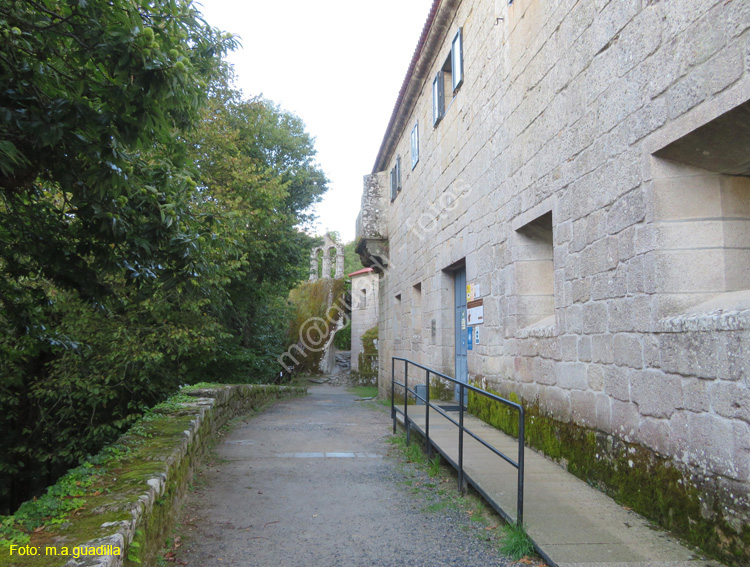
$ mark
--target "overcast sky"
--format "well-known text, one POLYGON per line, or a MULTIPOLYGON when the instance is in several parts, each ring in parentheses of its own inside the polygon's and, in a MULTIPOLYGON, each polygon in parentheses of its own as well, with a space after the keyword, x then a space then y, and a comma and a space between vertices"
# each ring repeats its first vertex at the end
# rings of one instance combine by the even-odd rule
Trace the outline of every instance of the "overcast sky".
POLYGON ((433 0, 245 0, 197 0, 208 24, 240 36, 243 47, 228 57, 235 67, 237 83, 247 97, 261 94, 302 118, 310 135, 315 136, 318 161, 330 180, 330 189, 317 209, 319 218, 315 232, 321 234, 328 230, 338 231, 345 242, 353 240, 355 221, 359 210, 363 176, 371 171, 399 90, 433 0))

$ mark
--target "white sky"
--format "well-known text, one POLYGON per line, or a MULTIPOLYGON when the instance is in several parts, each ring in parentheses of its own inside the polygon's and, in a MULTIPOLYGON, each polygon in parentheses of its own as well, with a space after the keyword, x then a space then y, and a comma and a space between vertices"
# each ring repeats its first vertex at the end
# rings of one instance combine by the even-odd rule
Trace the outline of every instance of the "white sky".
POLYGON ((240 36, 243 47, 230 55, 229 61, 234 64, 238 86, 248 98, 260 94, 302 118, 309 133, 316 138, 317 159, 330 181, 329 190, 316 210, 319 218, 315 230, 318 235, 330 230, 339 231, 345 243, 353 239, 362 190, 362 177, 371 171, 402 82, 433 0, 232 0, 197 0, 206 21, 213 26, 240 36))

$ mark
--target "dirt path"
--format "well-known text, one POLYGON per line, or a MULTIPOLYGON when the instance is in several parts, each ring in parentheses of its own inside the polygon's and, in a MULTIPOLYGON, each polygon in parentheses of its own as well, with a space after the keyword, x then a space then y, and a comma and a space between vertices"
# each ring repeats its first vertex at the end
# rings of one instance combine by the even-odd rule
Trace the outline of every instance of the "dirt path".
POLYGON ((386 456, 391 423, 387 413, 355 401, 355 396, 342 387, 319 386, 311 388, 308 397, 283 401, 235 428, 216 450, 219 458, 201 477, 205 484, 189 499, 181 532, 184 545, 177 550, 177 564, 199 567, 228 566, 263 567, 483 566, 510 566, 466 529, 466 521, 455 511, 426 512, 422 503, 407 491, 399 464, 386 456))

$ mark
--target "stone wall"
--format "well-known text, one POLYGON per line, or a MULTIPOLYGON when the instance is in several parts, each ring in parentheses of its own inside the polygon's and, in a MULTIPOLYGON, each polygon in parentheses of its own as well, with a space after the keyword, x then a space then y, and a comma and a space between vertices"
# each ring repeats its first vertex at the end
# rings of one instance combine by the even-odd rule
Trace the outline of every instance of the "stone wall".
POLYGON ((351 302, 351 330, 352 334, 351 355, 351 367, 353 371, 359 371, 359 355, 362 351, 363 347, 361 339, 363 334, 369 329, 378 325, 378 304, 379 278, 376 272, 372 271, 364 273, 352 275, 351 302))
POLYGON ((187 392, 195 401, 170 404, 134 428, 108 451, 100 476, 86 494, 80 510, 64 522, 47 526, 38 534, 32 534, 31 546, 37 548, 39 557, 31 557, 31 565, 77 567, 119 567, 123 565, 155 565, 156 558, 173 526, 194 471, 206 449, 215 442, 218 432, 231 418, 261 407, 272 400, 305 393, 305 388, 254 385, 231 385, 192 390, 187 392), (73 548, 110 550, 108 554, 73 557, 73 548), (58 549, 58 557, 50 556, 45 552, 46 547, 58 549), (67 548, 69 556, 60 556, 63 547, 67 548), (120 554, 111 553, 116 547, 120 554))
POLYGON ((630 0, 617 1, 466 0, 441 6, 435 19, 448 25, 436 49, 421 53, 430 66, 415 104, 400 107, 404 125, 392 152, 378 158, 386 174, 398 158, 410 165, 410 132, 419 128, 420 154, 416 167, 402 167, 402 189, 387 210, 388 258, 380 292, 381 388, 390 377, 390 356, 405 356, 453 376, 455 347, 453 269, 465 267, 467 282, 481 287, 484 313, 480 342, 468 354, 469 379, 503 393, 514 392, 558 421, 596 430, 666 457, 688 475, 702 475, 715 490, 709 511, 738 530, 750 520, 750 184, 745 176, 750 153, 746 115, 750 98, 750 4, 744 1, 630 0), (452 97, 446 92, 445 116, 433 127, 431 78, 444 66, 458 28, 463 34, 464 82, 452 97))

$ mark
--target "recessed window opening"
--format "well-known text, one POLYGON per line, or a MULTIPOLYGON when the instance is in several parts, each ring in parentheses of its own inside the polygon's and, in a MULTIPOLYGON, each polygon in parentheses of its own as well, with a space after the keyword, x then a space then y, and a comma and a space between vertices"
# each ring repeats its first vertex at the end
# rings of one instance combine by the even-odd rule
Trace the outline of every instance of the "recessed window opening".
POLYGON ((423 323, 422 322, 422 291, 421 282, 413 286, 412 291, 412 304, 411 313, 412 319, 411 323, 412 329, 413 341, 417 341, 421 340, 423 323))
POLYGON ((519 328, 527 327, 541 322, 554 316, 554 280, 552 212, 547 212, 523 226, 516 231, 516 241, 514 246, 516 291, 517 295, 517 324, 519 328))
POLYGON ((432 83, 432 97, 433 125, 436 126, 444 116, 447 108, 446 101, 449 107, 463 82, 463 60, 462 37, 462 28, 459 28, 451 43, 451 51, 447 58, 440 69, 435 76, 432 83), (449 92, 449 96, 445 95, 449 92))
MULTIPOLYGON (((726 300, 737 306, 750 307, 750 151, 750 102, 746 102, 655 152, 652 163, 655 224, 657 228, 657 248, 654 252, 657 291, 667 295, 668 299, 662 303, 661 316, 674 314, 710 301, 714 303, 726 300)), ((712 310, 723 305, 707 305, 705 310, 712 310)))
POLYGON ((359 305, 360 309, 366 309, 367 307, 367 292, 364 288, 360 290, 360 298, 359 305))
POLYGON ((393 308, 394 311, 393 316, 393 332, 394 342, 400 342, 401 336, 400 337, 401 329, 401 294, 397 294, 394 299, 394 303, 393 308))

